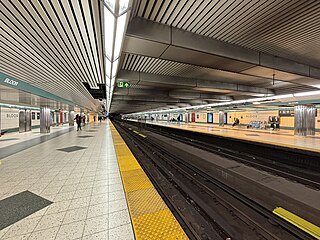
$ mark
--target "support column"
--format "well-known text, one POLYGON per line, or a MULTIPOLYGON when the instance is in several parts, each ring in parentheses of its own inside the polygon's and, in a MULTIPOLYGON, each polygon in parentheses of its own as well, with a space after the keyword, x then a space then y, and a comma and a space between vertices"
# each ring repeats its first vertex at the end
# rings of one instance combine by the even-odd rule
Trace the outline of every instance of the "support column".
POLYGON ((74 126, 74 111, 72 110, 73 111, 69 111, 69 116, 68 121, 69 119, 69 126, 74 126))
POLYGON ((224 111, 219 111, 219 126, 223 127, 224 125, 224 111))
POLYGON ((316 110, 315 106, 311 105, 296 105, 294 111, 294 131, 295 135, 303 136, 310 135, 315 135, 315 122, 316 110))
POLYGON ((50 123, 51 121, 50 108, 46 106, 41 106, 40 109, 40 133, 50 133, 50 123))

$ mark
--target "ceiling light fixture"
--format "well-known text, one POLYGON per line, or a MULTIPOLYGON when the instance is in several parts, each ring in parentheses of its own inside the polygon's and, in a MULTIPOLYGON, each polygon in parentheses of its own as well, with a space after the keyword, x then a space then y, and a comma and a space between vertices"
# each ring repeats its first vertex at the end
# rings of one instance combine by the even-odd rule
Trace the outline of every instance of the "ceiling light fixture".
POLYGON ((320 91, 314 91, 310 92, 306 92, 296 93, 293 95, 296 97, 309 96, 320 95, 320 91))

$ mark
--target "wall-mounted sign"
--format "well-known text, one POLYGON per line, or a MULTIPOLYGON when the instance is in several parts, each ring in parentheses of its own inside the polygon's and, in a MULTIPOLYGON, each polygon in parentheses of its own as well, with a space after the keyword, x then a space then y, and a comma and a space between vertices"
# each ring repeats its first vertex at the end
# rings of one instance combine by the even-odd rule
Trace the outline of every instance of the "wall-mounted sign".
POLYGON ((11 118, 9 119, 14 118, 18 118, 19 116, 19 114, 15 113, 7 113, 6 116, 6 118, 11 118))
POLYGON ((18 84, 18 82, 14 80, 7 78, 4 80, 4 83, 6 83, 13 86, 17 86, 18 84))
POLYGON ((213 123, 213 113, 207 113, 207 122, 209 123, 213 123))
POLYGON ((279 110, 279 116, 281 117, 290 116, 294 116, 294 110, 279 110))
POLYGON ((128 82, 121 81, 117 82, 117 87, 120 88, 129 88, 130 87, 130 83, 128 82))
POLYGON ((6 74, 0 72, 0 85, 8 86, 17 89, 42 97, 54 100, 58 102, 64 103, 69 105, 74 106, 74 103, 72 101, 62 98, 51 93, 34 86, 6 74))

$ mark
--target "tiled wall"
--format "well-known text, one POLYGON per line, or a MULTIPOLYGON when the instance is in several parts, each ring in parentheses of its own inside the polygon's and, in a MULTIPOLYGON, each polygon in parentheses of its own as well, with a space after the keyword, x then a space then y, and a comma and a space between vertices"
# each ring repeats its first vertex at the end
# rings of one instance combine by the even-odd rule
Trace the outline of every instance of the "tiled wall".
POLYGON ((205 112, 196 112, 195 121, 201 123, 207 123, 207 113, 205 112))
POLYGON ((19 126, 19 109, 14 108, 10 108, 0 107, 1 117, 0 124, 1 122, 1 130, 5 130, 9 129, 18 128, 19 126))
MULTIPOLYGON (((19 126, 19 109, 15 108, 12 108, 0 107, 1 116, 0 123, 1 130, 18 130, 19 126)), ((38 127, 40 124, 40 117, 38 120, 38 118, 40 111, 36 110, 31 110, 31 126, 34 127, 38 127), (32 119, 32 113, 34 113, 34 115, 35 119, 32 119)))

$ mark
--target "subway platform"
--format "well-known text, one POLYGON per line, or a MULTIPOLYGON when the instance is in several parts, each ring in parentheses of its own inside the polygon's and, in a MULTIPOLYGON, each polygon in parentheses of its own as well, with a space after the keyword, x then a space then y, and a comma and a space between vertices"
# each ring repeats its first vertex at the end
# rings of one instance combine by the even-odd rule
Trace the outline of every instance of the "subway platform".
POLYGON ((110 129, 108 122, 84 127, 82 131, 72 131, 1 159, 0 172, 0 220, 0 239, 124 239, 134 239, 134 235, 126 201, 110 129))
MULTIPOLYGON (((0 213, 0 239, 64 239, 127 239, 188 239, 182 228, 145 173, 111 122, 104 122, 85 126, 82 131, 70 131, 70 127, 65 127, 68 131, 63 134, 1 159, 0 172, 0 213)), ((28 144, 26 135, 19 142, 5 147, 28 144)), ((29 133, 30 141, 35 140, 35 136, 29 133)))
MULTIPOLYGON (((151 124, 190 131, 201 133, 214 135, 228 138, 248 141, 271 145, 278 146, 291 149, 295 149, 309 151, 319 153, 320 151, 320 135, 318 131, 315 136, 309 136, 305 137, 299 136, 295 136, 292 130, 270 131, 272 130, 255 130, 243 128, 235 127, 233 128, 229 126, 220 127, 216 124, 189 123, 188 124, 182 123, 162 121, 146 121, 146 123, 151 124)), ((137 121, 135 120, 129 120, 132 121, 137 121)))

